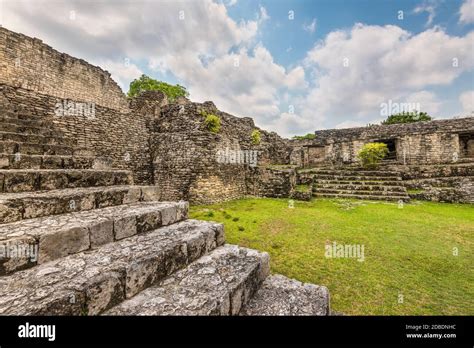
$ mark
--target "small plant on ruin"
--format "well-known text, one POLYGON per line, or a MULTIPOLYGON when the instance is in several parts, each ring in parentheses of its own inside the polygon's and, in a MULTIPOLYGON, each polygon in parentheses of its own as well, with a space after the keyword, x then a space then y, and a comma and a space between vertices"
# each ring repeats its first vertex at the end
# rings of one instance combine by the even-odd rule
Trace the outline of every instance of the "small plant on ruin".
POLYGON ((362 148, 357 155, 358 158, 361 162, 363 167, 368 168, 376 168, 380 163, 388 154, 389 151, 387 145, 383 143, 366 143, 362 148))
POLYGON ((261 135, 259 130, 255 129, 254 129, 251 134, 251 140, 253 145, 259 145, 261 141, 261 135))
POLYGON ((199 113, 204 117, 205 117, 204 121, 208 130, 213 133, 216 134, 218 133, 221 127, 221 122, 220 118, 216 115, 202 111, 199 113))
POLYGON ((298 135, 293 136, 292 140, 311 140, 316 138, 316 135, 313 133, 308 133, 308 134, 301 136, 296 136, 298 135))
POLYGON ((381 123, 384 125, 410 123, 426 121, 431 121, 433 117, 429 116, 426 112, 420 112, 416 111, 410 112, 404 112, 406 111, 397 114, 391 115, 385 120, 381 123))

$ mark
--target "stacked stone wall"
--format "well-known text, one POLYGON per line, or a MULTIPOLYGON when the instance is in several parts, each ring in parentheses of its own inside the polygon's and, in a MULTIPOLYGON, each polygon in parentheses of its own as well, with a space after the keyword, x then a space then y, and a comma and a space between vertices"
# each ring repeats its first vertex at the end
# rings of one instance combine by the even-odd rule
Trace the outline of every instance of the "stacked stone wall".
POLYGON ((0 27, 0 83, 33 91, 43 94, 54 96, 64 99, 71 99, 86 102, 92 102, 98 105, 117 110, 126 111, 128 107, 127 99, 118 85, 111 77, 110 73, 81 59, 75 58, 60 52, 45 44, 41 40, 7 30, 6 28, 0 27))

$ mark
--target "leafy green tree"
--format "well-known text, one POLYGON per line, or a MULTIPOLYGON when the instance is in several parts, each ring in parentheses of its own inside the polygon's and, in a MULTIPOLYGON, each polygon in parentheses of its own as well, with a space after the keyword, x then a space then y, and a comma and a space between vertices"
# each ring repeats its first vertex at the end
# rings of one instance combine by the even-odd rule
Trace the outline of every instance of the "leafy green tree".
POLYGON ((404 112, 392 115, 389 116, 386 120, 382 121, 382 124, 387 125, 393 124, 410 123, 425 121, 431 121, 432 117, 425 112, 422 112, 414 111, 412 112, 404 112))
POLYGON ((388 155, 389 151, 387 145, 384 143, 366 143, 358 153, 357 157, 361 162, 363 167, 368 168, 376 168, 384 158, 388 155))
POLYGON ((156 80, 147 76, 143 74, 139 79, 136 79, 131 82, 128 94, 128 97, 134 97, 138 95, 143 91, 151 91, 158 90, 163 92, 167 97, 170 102, 174 101, 179 97, 188 97, 189 93, 187 92, 186 88, 178 84, 176 85, 172 85, 165 82, 156 80))

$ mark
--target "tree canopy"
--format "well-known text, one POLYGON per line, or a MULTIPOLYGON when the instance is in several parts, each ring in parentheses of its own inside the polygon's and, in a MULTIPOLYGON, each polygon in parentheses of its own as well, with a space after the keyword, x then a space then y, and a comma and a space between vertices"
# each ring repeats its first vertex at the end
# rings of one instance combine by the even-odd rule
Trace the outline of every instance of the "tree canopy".
POLYGON ((391 115, 385 120, 381 122, 383 125, 398 124, 405 123, 409 123, 425 121, 431 121, 433 118, 425 112, 411 111, 413 112, 404 112, 406 111, 397 114, 391 115))
POLYGON ((158 90, 163 92, 171 102, 175 100, 179 97, 188 97, 189 93, 187 92, 186 88, 178 84, 176 85, 172 85, 165 82, 154 79, 147 76, 143 74, 140 78, 133 80, 130 84, 129 92, 128 93, 128 97, 135 97, 143 91, 151 91, 158 90))

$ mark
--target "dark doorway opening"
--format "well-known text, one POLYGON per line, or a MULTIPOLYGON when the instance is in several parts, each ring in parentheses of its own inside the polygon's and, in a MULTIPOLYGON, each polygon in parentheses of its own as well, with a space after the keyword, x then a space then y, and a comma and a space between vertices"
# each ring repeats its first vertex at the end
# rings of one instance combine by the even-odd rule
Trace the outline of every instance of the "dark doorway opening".
POLYGON ((460 154, 462 158, 474 158, 474 132, 471 132, 467 133, 463 133, 459 134, 459 140, 460 154))
POLYGON ((383 139, 374 141, 375 142, 383 143, 387 145, 389 152, 386 158, 384 159, 395 159, 397 158, 396 145, 396 139, 383 139))

